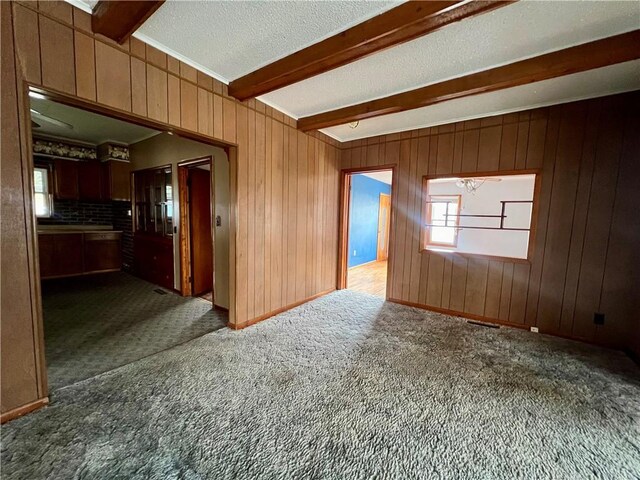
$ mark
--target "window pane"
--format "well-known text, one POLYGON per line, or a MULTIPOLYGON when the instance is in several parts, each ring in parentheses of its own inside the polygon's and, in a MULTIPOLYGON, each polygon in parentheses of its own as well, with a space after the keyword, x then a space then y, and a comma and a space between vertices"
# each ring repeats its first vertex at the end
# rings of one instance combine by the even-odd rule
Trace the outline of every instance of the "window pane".
POLYGON ((48 195, 43 193, 35 193, 35 208, 36 216, 41 217, 46 217, 50 216, 50 212, 48 199, 48 195))
POLYGON ((453 244, 455 239, 455 229, 451 227, 432 227, 431 241, 435 243, 448 244, 453 244))
POLYGON ((46 169, 40 168, 36 168, 34 171, 34 191, 37 193, 48 193, 47 177, 47 173, 46 169))

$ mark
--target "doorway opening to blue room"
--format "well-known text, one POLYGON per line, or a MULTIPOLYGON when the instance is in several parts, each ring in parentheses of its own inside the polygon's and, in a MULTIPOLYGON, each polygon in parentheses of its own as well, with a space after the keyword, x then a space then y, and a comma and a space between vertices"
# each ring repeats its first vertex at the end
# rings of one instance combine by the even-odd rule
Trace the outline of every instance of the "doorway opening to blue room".
POLYGON ((349 172, 346 179, 348 205, 347 214, 347 238, 345 251, 346 289, 386 298, 389 251, 389 240, 391 228, 392 185, 393 173, 392 169, 349 172))

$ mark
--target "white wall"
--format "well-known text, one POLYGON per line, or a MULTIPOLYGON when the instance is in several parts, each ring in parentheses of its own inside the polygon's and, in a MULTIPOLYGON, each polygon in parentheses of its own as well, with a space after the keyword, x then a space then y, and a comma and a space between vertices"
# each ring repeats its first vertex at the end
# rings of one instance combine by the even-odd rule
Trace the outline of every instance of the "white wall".
POLYGON ((130 156, 133 171, 167 165, 172 165, 172 175, 174 223, 178 230, 173 239, 174 249, 174 288, 180 290, 180 256, 179 235, 181 210, 179 201, 178 174, 178 163, 206 156, 212 156, 214 160, 214 190, 215 202, 213 222, 214 226, 214 238, 215 256, 214 260, 215 282, 215 304, 229 309, 229 230, 230 226, 229 217, 229 161, 226 153, 223 149, 164 133, 130 146, 130 156), (215 226, 215 219, 216 215, 221 215, 222 223, 220 227, 215 226))
MULTIPOLYGON (((432 195, 462 195, 461 202, 461 214, 486 214, 499 215, 501 207, 500 200, 532 200, 535 182, 535 175, 513 175, 515 176, 493 177, 488 178, 500 178, 499 182, 487 181, 474 193, 469 193, 455 185, 457 179, 429 181, 428 192, 432 195)), ((476 229, 463 229, 458 232, 458 246, 454 251, 487 255, 521 258, 527 258, 529 235, 529 231, 503 231, 476 229)), ((504 227, 519 228, 529 228, 530 224, 532 211, 531 204, 507 205, 505 212, 506 217, 504 227)), ((460 218, 460 226, 480 226, 499 227, 499 219, 495 218, 460 218)))

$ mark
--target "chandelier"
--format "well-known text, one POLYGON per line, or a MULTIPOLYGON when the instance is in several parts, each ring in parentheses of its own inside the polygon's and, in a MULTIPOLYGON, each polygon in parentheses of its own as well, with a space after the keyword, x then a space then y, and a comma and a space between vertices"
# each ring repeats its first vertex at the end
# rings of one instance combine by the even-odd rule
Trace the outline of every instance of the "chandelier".
POLYGON ((456 186, 461 189, 463 189, 469 193, 475 194, 476 190, 483 185, 486 179, 481 180, 473 178, 459 178, 456 182, 456 186))

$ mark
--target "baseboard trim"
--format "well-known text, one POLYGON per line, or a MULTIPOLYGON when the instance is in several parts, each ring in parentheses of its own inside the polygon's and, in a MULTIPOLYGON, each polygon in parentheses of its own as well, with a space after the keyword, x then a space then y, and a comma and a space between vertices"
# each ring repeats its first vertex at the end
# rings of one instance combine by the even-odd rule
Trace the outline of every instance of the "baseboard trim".
POLYGON ((452 316, 460 317, 485 323, 529 330, 529 326, 527 325, 509 322, 489 317, 442 308, 415 303, 393 298, 389 298, 387 301, 411 307, 452 316))
POLYGON ((240 330, 248 327, 267 319, 284 312, 308 302, 316 299, 326 295, 335 291, 337 289, 332 288, 306 298, 300 301, 293 303, 272 311, 265 314, 242 323, 233 325, 229 324, 229 328, 236 330, 240 330))
POLYGON ((0 424, 13 420, 49 404, 49 397, 45 397, 16 408, 4 413, 0 414, 0 424))

